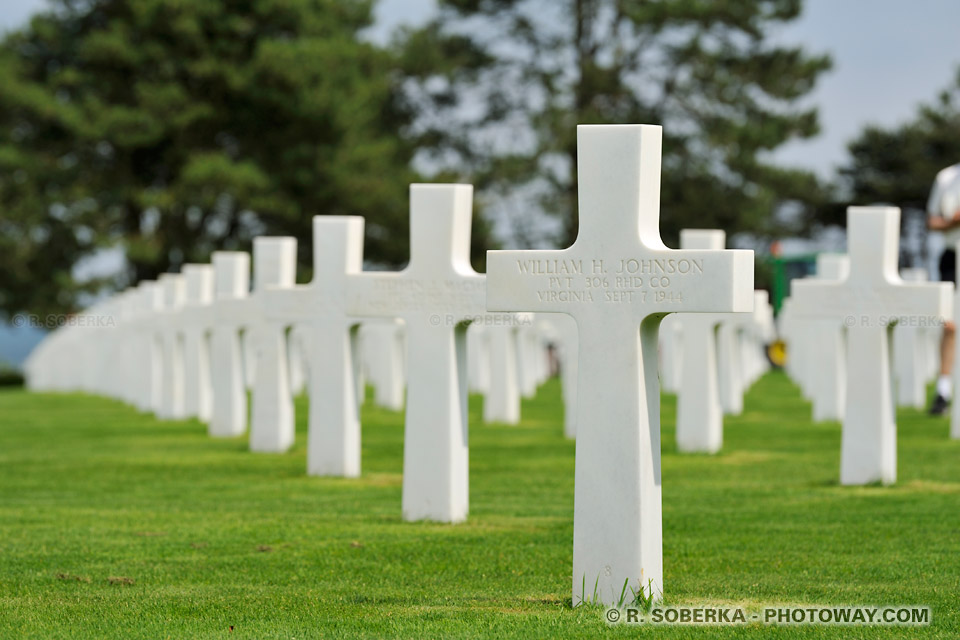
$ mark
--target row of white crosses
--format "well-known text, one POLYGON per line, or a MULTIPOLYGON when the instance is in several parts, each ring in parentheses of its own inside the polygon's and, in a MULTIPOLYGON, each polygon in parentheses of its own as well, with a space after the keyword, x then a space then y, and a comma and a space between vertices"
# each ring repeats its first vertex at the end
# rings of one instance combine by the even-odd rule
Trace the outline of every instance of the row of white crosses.
MULTIPOLYGON (((573 601, 617 602, 625 586, 659 595, 662 586, 658 357, 658 327, 668 313, 693 314, 681 319, 680 353, 714 352, 709 342, 718 324, 730 323, 728 336, 753 331, 768 339, 767 303, 754 304, 752 252, 722 250, 723 238, 715 233, 689 233, 681 251, 668 250, 660 240, 658 225, 661 130, 652 126, 592 126, 578 128, 581 230, 575 245, 563 251, 490 252, 488 282, 468 265, 471 187, 415 185, 411 191, 411 262, 403 272, 362 272, 363 219, 328 217, 314 219, 314 282, 294 285, 295 242, 288 238, 258 238, 254 246, 254 289, 248 296, 249 258, 243 253, 215 253, 212 268, 200 265, 140 286, 86 312, 89 333, 56 332, 31 359, 28 374, 33 388, 57 388, 87 379, 86 390, 114 394, 165 416, 209 415, 211 434, 235 435, 244 429, 246 400, 241 359, 254 360, 251 448, 282 451, 292 440, 292 410, 286 329, 296 325, 310 396, 308 468, 313 473, 349 476, 359 474, 357 318, 403 320, 408 362, 403 500, 404 518, 457 522, 468 513, 466 324, 490 311, 567 313, 576 324, 575 339, 561 339, 560 366, 565 376, 575 375, 576 398, 565 401, 576 413, 566 432, 577 431, 574 524, 573 601), (205 386, 201 336, 210 330, 210 387, 205 386), (753 325, 714 315, 752 312, 753 325), (96 324, 100 317, 120 318, 119 326, 96 324)), ((949 316, 949 285, 901 282, 896 274, 897 209, 851 209, 849 274, 797 283, 784 322, 788 335, 803 335, 812 320, 846 339, 846 357, 838 359, 836 374, 846 392, 841 479, 847 485, 895 478, 895 444, 888 350, 890 316, 949 316)), ((713 418, 721 393, 713 365, 703 366, 702 357, 681 369, 701 376, 700 388, 711 397, 712 409, 701 424, 678 425, 678 441, 693 443, 691 450, 715 450, 723 436, 713 418)), ((741 373, 747 382, 762 372, 762 364, 741 345, 741 373)), ((735 340, 721 338, 720 354, 734 362, 738 350, 735 340)), ((793 367, 809 380, 809 361, 798 358, 793 367)), ((518 389, 529 390, 522 368, 514 367, 518 389)), ((557 321, 557 335, 570 334, 570 323, 557 321)), ((736 396, 728 395, 727 410, 737 411, 736 396)), ((493 385, 498 376, 491 371, 482 384, 493 385)), ((516 335, 505 343, 524 344, 516 335)))
MULTIPOLYGON (((357 322, 370 317, 404 321, 407 373, 402 516, 409 520, 462 521, 468 512, 467 377, 467 325, 494 312, 567 314, 551 324, 562 345, 557 356, 562 376, 575 376, 576 385, 566 383, 565 404, 576 412, 565 431, 576 434, 573 601, 617 602, 626 587, 658 596, 662 589, 658 328, 668 313, 746 313, 754 310, 753 252, 703 248, 667 249, 659 236, 660 126, 583 126, 578 129, 580 232, 574 245, 563 251, 495 251, 488 254, 489 275, 475 274, 468 261, 472 187, 461 185, 416 185, 411 188, 411 261, 402 272, 362 271, 362 217, 318 217, 314 219, 314 280, 305 286, 294 283, 296 245, 292 238, 258 238, 254 244, 254 288, 248 295, 249 257, 241 252, 214 253, 211 297, 209 268, 191 269, 136 288, 88 312, 93 316, 121 309, 122 329, 132 347, 124 357, 129 379, 114 374, 99 392, 112 392, 165 415, 208 412, 212 435, 237 435, 244 430, 246 401, 242 359, 253 360, 251 449, 282 452, 293 440, 293 423, 288 336, 297 336, 310 399, 308 471, 315 474, 354 476, 360 471, 357 322), (175 330, 183 321, 178 309, 191 308, 190 330, 210 331, 210 388, 181 393, 184 376, 176 375, 181 361, 203 379, 202 365, 185 356, 186 335, 175 330)), ((40 366, 53 351, 58 363, 75 352, 78 362, 110 368, 109 350, 84 354, 89 335, 66 332, 47 341, 30 365, 31 386, 43 388, 56 368, 40 366)), ((529 393, 548 363, 533 357, 516 369, 519 391, 529 393)), ((535 349, 531 336, 500 341, 535 349)), ((491 356, 489 386, 500 377, 491 356)), ((484 321, 493 339, 496 323, 484 321)), ((95 330, 117 340, 109 328, 95 330)))
MULTIPOLYGON (((798 318, 792 310, 792 302, 788 297, 780 317, 782 333, 791 345, 788 371, 811 402, 813 421, 842 421, 845 407, 846 375, 845 326, 832 317, 798 318)), ((926 385, 935 378, 939 370, 938 350, 940 337, 940 316, 910 316, 894 326, 892 336, 892 379, 896 406, 923 409, 926 403, 926 385)), ((834 281, 844 280, 849 275, 849 256, 840 254, 820 254, 817 258, 815 279, 834 281)), ((922 282, 927 280, 926 271, 921 269, 903 269, 900 278, 906 282, 922 282)))
MULTIPOLYGON (((939 344, 941 336, 941 328, 936 324, 917 326, 906 323, 894 327, 892 350, 897 406, 924 409, 927 402, 926 385, 937 377, 939 370, 939 344)), ((928 280, 927 270, 919 268, 907 268, 900 271, 901 278, 906 282, 923 282, 928 280)))
MULTIPOLYGON (((788 297, 780 317, 783 333, 791 345, 788 371, 811 402, 814 421, 841 421, 844 415, 846 354, 845 349, 845 326, 832 317, 798 318, 792 311, 792 302, 788 297)), ((910 316, 906 321, 893 326, 891 353, 894 396, 897 406, 922 409, 926 406, 926 385, 936 378, 939 368, 940 317, 910 316)), ((821 254, 817 256, 815 279, 819 280, 836 281, 845 279, 849 272, 849 256, 840 254, 821 254)), ((923 282, 927 280, 927 272, 921 269, 909 268, 900 271, 903 282, 923 282)))
MULTIPOLYGON (((798 318, 793 309, 793 301, 788 298, 780 315, 781 335, 789 342, 790 350, 787 366, 787 371, 800 387, 804 396, 811 401, 813 421, 833 420, 840 421, 844 415, 845 403, 846 358, 843 323, 831 316, 812 318, 798 318)), ((849 257, 841 254, 821 254, 817 257, 815 278, 819 280, 834 281, 844 281, 849 273, 849 257)))
MULTIPOLYGON (((378 406, 400 412, 404 405, 405 375, 405 358, 406 348, 402 322, 395 320, 388 320, 383 322, 366 322, 360 327, 358 336, 359 342, 361 378, 371 383, 374 388, 374 403, 378 406)), ((362 393, 360 385, 357 393, 362 393)), ((295 352, 291 348, 291 355, 295 352)))
POLYGON ((953 288, 949 283, 905 282, 897 273, 900 211, 892 207, 851 207, 848 211, 848 258, 827 259, 820 265, 822 277, 793 280, 791 297, 782 318, 794 357, 791 372, 814 401, 814 418, 841 419, 843 424, 840 478, 841 484, 860 485, 874 482, 891 483, 896 481, 896 431, 891 369, 891 342, 895 325, 934 327, 951 318, 953 288))
MULTIPOLYGON (((515 424, 519 419, 520 394, 532 394, 545 376, 545 357, 537 357, 530 314, 484 314, 484 276, 473 273, 468 260, 471 188, 464 185, 414 185, 411 190, 412 255, 410 265, 401 273, 361 272, 363 219, 320 217, 314 219, 315 280, 307 285, 295 285, 296 243, 293 238, 260 237, 254 240, 253 289, 250 293, 250 258, 245 252, 216 252, 210 265, 186 265, 182 274, 166 274, 85 312, 90 318, 106 316, 120 321, 129 346, 104 330, 97 341, 88 330, 61 331, 33 356, 28 366, 32 388, 78 388, 121 396, 164 419, 194 416, 208 422, 211 436, 238 437, 247 431, 247 385, 251 383, 250 448, 257 452, 283 452, 294 441, 293 391, 304 383, 291 381, 297 367, 309 383, 308 474, 352 477, 360 474, 359 384, 358 323, 363 318, 385 318, 365 331, 367 342, 375 348, 377 332, 384 335, 382 357, 390 367, 376 382, 393 408, 403 407, 402 359, 416 362, 407 397, 407 432, 404 513, 407 519, 463 520, 467 510, 466 406, 462 375, 466 321, 474 321, 493 336, 510 336, 489 346, 488 360, 492 360, 485 405, 488 419, 515 424), (85 364, 101 354, 124 350, 132 375, 119 376, 120 387, 74 385, 79 379, 100 380, 85 364), (82 365, 59 382, 43 375, 60 365, 44 367, 45 354, 63 355, 65 343, 75 344, 85 355, 69 359, 82 365), (399 355, 405 341, 415 358, 399 355), (523 352, 528 362, 526 379, 522 374, 523 352), (124 318, 113 313, 121 308, 130 310, 124 318), (298 353, 298 367, 288 361, 298 353)), ((93 370, 119 371, 108 359, 93 370)))
MULTIPOLYGON (((723 415, 741 415, 744 393, 770 367, 763 350, 774 338, 773 312, 767 291, 755 291, 754 312, 726 313, 671 314, 661 325, 661 377, 663 390, 677 394, 677 419, 676 436, 678 451, 692 453, 717 453, 723 445, 723 415)), ((681 249, 722 250, 725 244, 725 233, 721 230, 689 230, 681 230, 680 241, 681 249)))

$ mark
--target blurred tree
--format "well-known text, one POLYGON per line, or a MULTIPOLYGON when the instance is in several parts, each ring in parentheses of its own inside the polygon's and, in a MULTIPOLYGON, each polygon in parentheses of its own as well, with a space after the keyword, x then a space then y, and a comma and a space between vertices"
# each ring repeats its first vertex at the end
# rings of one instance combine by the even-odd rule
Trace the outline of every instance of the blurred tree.
POLYGON ((731 233, 750 231, 761 237, 802 231, 810 219, 811 205, 822 198, 821 186, 812 173, 777 167, 764 155, 788 141, 818 133, 816 109, 796 106, 831 63, 829 58, 770 42, 769 31, 798 17, 802 0, 440 0, 440 16, 426 27, 407 35, 405 63, 418 80, 408 85, 408 97, 420 116, 414 132, 428 151, 420 157, 425 166, 464 167, 487 197, 506 199, 523 193, 529 206, 514 220, 520 242, 530 239, 528 222, 533 211, 555 215, 563 222, 559 242, 569 244, 577 235, 576 178, 576 125, 586 123, 656 123, 664 126, 661 230, 666 241, 676 244, 681 227, 717 227, 731 233), (793 211, 794 215, 772 215, 781 210, 793 211))
POLYGON ((925 211, 932 184, 938 171, 960 161, 960 69, 951 87, 940 93, 934 103, 921 105, 916 116, 904 124, 887 129, 871 126, 864 129, 859 136, 848 144, 849 162, 839 170, 839 195, 833 206, 825 207, 819 219, 825 224, 844 224, 846 206, 852 204, 866 205, 878 203, 888 203, 907 209, 925 211))
MULTIPOLYGON (((309 271, 311 249, 310 220, 314 214, 363 215, 367 219, 366 258, 385 265, 401 265, 408 257, 408 183, 416 179, 410 165, 416 148, 401 135, 413 117, 398 92, 397 60, 388 51, 363 40, 361 31, 372 24, 372 0, 54 0, 52 10, 34 17, 27 29, 8 35, 0 47, 0 245, 0 311, 50 311, 74 308, 79 293, 105 284, 96 280, 79 286, 71 277, 71 268, 99 249, 120 244, 130 266, 123 276, 106 284, 120 287, 176 269, 185 261, 206 261, 214 249, 249 248, 253 235, 291 234, 300 240, 300 263, 309 271)), ((478 225, 476 244, 485 242, 485 227, 478 225)))

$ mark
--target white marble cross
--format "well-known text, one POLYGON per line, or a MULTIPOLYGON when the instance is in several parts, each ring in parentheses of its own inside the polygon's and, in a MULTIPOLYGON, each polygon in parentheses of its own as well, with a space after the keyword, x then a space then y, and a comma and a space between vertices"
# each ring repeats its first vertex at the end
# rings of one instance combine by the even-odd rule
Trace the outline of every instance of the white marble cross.
MULTIPOLYGON (((729 318, 724 314, 701 314, 691 315, 681 314, 675 319, 680 322, 682 347, 681 351, 680 386, 677 392, 677 409, 676 440, 678 451, 688 453, 716 453, 722 447, 723 433, 723 413, 719 391, 718 370, 717 326, 729 318)), ((682 229, 680 239, 681 249, 719 251, 725 247, 725 232, 721 230, 705 229, 682 229)))
POLYGON ((404 334, 402 322, 389 320, 383 321, 365 321, 360 328, 360 338, 363 366, 369 380, 374 387, 374 405, 396 411, 403 410, 405 389, 403 354, 404 350, 404 334))
POLYGON ((246 331, 241 334, 241 350, 243 369, 243 378, 245 389, 251 393, 254 386, 257 366, 256 359, 257 351, 253 342, 249 339, 252 334, 246 331))
POLYGON ((215 275, 215 324, 211 334, 211 366, 213 387, 213 410, 209 427, 209 434, 216 437, 229 437, 242 435, 246 431, 247 415, 247 400, 243 378, 243 369, 240 338, 240 331, 243 325, 242 317, 248 313, 248 301, 250 270, 249 254, 242 252, 213 252, 212 259, 215 275))
POLYGON ((404 520, 428 519, 447 523, 465 520, 468 510, 468 466, 466 344, 466 329, 468 322, 484 313, 485 278, 472 269, 469 255, 472 211, 472 187, 468 185, 412 185, 410 189, 411 258, 407 267, 399 272, 364 272, 356 276, 347 296, 347 312, 353 316, 401 318, 405 323, 407 336, 407 399, 404 442, 403 511, 404 520))
POLYGON ((659 595, 662 591, 662 560, 659 387, 658 383, 657 330, 661 319, 669 312, 727 312, 753 309, 753 259, 751 251, 671 251, 662 242, 659 232, 659 194, 662 128, 648 125, 578 126, 579 234, 571 248, 558 251, 488 251, 488 308, 492 311, 562 312, 574 316, 579 328, 579 345, 573 565, 573 603, 596 600, 609 604, 617 603, 625 587, 659 595))
MULTIPOLYGON (((813 420, 818 421, 830 420, 841 421, 844 415, 846 386, 846 359, 845 336, 842 324, 837 322, 835 318, 820 318, 807 321, 809 326, 804 330, 811 338, 808 343, 795 350, 809 352, 809 361, 814 369, 808 377, 812 404, 813 420)), ((816 279, 831 281, 842 281, 848 277, 850 266, 849 257, 842 254, 819 254, 817 258, 816 279)))
POLYGON ((290 386, 291 394, 295 397, 305 392, 308 370, 306 357, 307 349, 307 339, 301 326, 294 325, 287 336, 290 370, 290 386))
POLYGON ((290 289, 295 284, 297 246, 295 237, 256 237, 253 243, 253 261, 254 283, 245 317, 245 339, 256 367, 251 397, 250 447, 253 452, 284 452, 294 444, 295 431, 293 401, 290 389, 285 322, 268 317, 265 307, 270 302, 264 295, 265 290, 290 289))
POLYGON ((846 406, 843 424, 840 480, 843 485, 860 485, 874 482, 891 483, 896 481, 896 432, 890 374, 890 330, 897 321, 913 322, 920 319, 931 322, 951 317, 950 285, 946 283, 904 283, 897 273, 900 210, 893 207, 849 207, 847 228, 850 274, 842 281, 826 282, 810 279, 795 280, 792 284, 793 309, 799 316, 829 318, 847 328, 846 406))
POLYGON ((516 354, 518 370, 518 380, 521 396, 528 399, 535 398, 540 381, 538 377, 538 369, 542 364, 543 353, 539 343, 539 338, 533 326, 526 325, 518 327, 513 333, 517 342, 516 347, 516 354))
POLYGON ((178 316, 185 299, 185 278, 180 274, 163 273, 159 276, 158 281, 163 293, 163 309, 157 320, 162 345, 161 404, 157 416, 162 419, 183 419, 186 415, 184 409, 184 356, 183 343, 179 330, 179 320, 178 316))
POLYGON ((290 392, 295 397, 306 392, 310 373, 309 361, 307 355, 310 351, 308 338, 302 325, 293 325, 287 335, 287 350, 290 355, 290 392))
MULTIPOLYGON (((912 325, 908 323, 900 323, 893 329, 893 360, 897 405, 922 410, 926 404, 926 371, 925 362, 926 354, 922 335, 926 330, 934 327, 912 325)), ((924 282, 928 280, 927 270, 920 268, 901 269, 901 279, 905 282, 924 282)))
POLYGON ((801 323, 792 309, 792 299, 788 296, 782 300, 780 311, 776 316, 775 321, 777 333, 786 344, 787 357, 784 363, 784 371, 793 382, 798 384, 799 371, 794 353, 798 346, 797 341, 798 327, 801 323))
POLYGON ((228 436, 242 434, 246 425, 246 398, 242 349, 248 349, 247 367, 256 366, 251 396, 250 449, 255 452, 284 452, 294 443, 293 403, 290 391, 285 324, 267 314, 271 301, 264 292, 293 287, 296 265, 296 239, 288 237, 256 237, 254 241, 254 285, 252 293, 247 294, 249 279, 249 257, 246 253, 216 252, 213 257, 217 295, 215 306, 216 325, 211 338, 211 345, 214 376, 214 414, 211 423, 211 434, 228 436), (239 333, 244 330, 242 347, 239 333))
POLYGON ((488 392, 491 378, 490 365, 489 338, 487 332, 487 327, 479 323, 472 323, 468 329, 467 336, 468 364, 468 388, 470 392, 484 394, 488 392))
POLYGON ((564 434, 566 438, 572 439, 576 437, 578 362, 578 327, 574 318, 566 314, 552 314, 550 320, 558 333, 559 341, 559 349, 558 356, 564 406, 564 434))
POLYGON ((483 420, 487 423, 497 422, 514 425, 519 423, 521 404, 520 394, 518 341, 519 325, 506 324, 497 326, 488 326, 484 328, 487 339, 487 352, 489 356, 490 377, 488 389, 483 402, 483 420))
POLYGON ((664 319, 660 327, 660 373, 661 387, 664 392, 676 394, 679 390, 681 382, 682 342, 682 329, 679 316, 671 315, 664 319))
POLYGON ((155 413, 160 410, 162 387, 161 379, 162 371, 161 360, 162 356, 161 341, 157 332, 157 317, 163 306, 162 289, 156 281, 144 280, 137 285, 140 293, 139 312, 139 323, 142 328, 140 340, 138 340, 143 358, 143 374, 141 378, 141 390, 139 407, 141 411, 151 411, 155 413))
POLYGON ((309 403, 307 469, 308 475, 355 477, 360 475, 361 458, 357 387, 359 364, 356 320, 349 317, 346 310, 346 294, 352 277, 362 270, 364 219, 356 216, 314 216, 313 221, 313 279, 309 284, 283 289, 267 289, 265 293, 266 316, 273 321, 296 325, 303 334, 307 357, 309 403))
POLYGON ((769 292, 765 290, 755 290, 754 294, 755 298, 753 322, 749 335, 750 339, 743 342, 743 361, 745 365, 746 383, 747 389, 761 376, 769 370, 770 366, 766 353, 767 345, 776 339, 775 321, 772 306, 769 301, 769 292))
POLYGON ((117 294, 115 300, 117 304, 115 315, 118 324, 114 331, 112 340, 116 343, 113 347, 111 374, 111 387, 108 393, 113 397, 120 399, 129 404, 135 404, 138 398, 136 394, 139 388, 137 379, 142 371, 144 363, 137 351, 139 342, 133 321, 136 314, 137 289, 129 288, 117 294))
POLYGON ((212 265, 198 264, 185 264, 182 269, 186 282, 186 299, 180 313, 181 319, 180 323, 184 346, 184 411, 187 416, 195 417, 204 422, 209 422, 212 412, 212 386, 209 339, 208 335, 214 325, 214 269, 212 265))
MULTIPOLYGON (((810 379, 810 372, 815 370, 809 364, 815 361, 812 345, 816 339, 810 318, 801 317, 794 309, 792 297, 788 297, 783 300, 780 313, 777 318, 780 331, 788 345, 788 357, 785 364, 785 370, 799 388, 802 398, 812 400, 814 396, 813 388, 814 384, 810 379)), ((794 279, 791 282, 791 288, 798 280, 794 279)), ((806 276, 812 279, 816 276, 806 276)))
POLYGON ((746 387, 741 343, 747 331, 753 326, 753 314, 730 314, 720 324, 717 330, 718 389, 721 407, 725 415, 741 415, 743 411, 743 398, 746 387))

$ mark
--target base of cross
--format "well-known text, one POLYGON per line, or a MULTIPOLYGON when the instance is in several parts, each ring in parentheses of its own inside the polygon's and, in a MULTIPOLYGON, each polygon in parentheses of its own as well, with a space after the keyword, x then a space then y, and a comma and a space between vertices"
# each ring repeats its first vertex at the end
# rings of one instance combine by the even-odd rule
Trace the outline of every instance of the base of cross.
POLYGON ((616 607, 635 607, 644 609, 663 600, 663 592, 660 584, 656 583, 651 579, 644 580, 641 571, 641 577, 635 580, 625 579, 618 593, 615 589, 611 594, 603 594, 601 588, 601 576, 597 575, 591 583, 584 574, 581 579, 578 592, 576 583, 574 587, 573 606, 590 605, 602 605, 616 607))

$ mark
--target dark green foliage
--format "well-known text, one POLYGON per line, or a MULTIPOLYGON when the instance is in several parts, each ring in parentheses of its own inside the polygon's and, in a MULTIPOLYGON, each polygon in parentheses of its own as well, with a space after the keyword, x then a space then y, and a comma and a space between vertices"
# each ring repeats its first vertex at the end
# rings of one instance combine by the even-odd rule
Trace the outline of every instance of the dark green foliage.
POLYGON ((252 236, 264 234, 295 235, 300 241, 300 260, 308 277, 311 249, 310 220, 314 214, 365 215, 367 222, 366 258, 376 263, 398 266, 408 257, 408 184, 416 178, 409 165, 415 150, 401 135, 412 117, 397 95, 397 60, 388 52, 362 40, 360 32, 372 22, 371 0, 57 0, 50 12, 35 17, 27 28, 5 38, 0 54, 0 310, 60 311, 75 306, 78 287, 71 279, 71 266, 101 247, 118 244, 125 249, 130 269, 116 283, 89 282, 88 290, 107 284, 119 287, 175 269, 187 261, 204 261, 217 249, 249 249, 252 236))
POLYGON ((558 215, 564 227, 559 242, 569 244, 577 236, 576 181, 576 125, 595 123, 663 123, 662 233, 667 243, 676 243, 680 228, 723 228, 730 234, 747 230, 761 237, 801 231, 809 220, 810 205, 822 198, 820 185, 811 173, 774 166, 766 154, 789 140, 810 137, 818 132, 816 110, 795 103, 810 92, 820 74, 830 67, 830 58, 770 42, 769 31, 799 16, 800 0, 651 0, 628 2, 609 0, 443 0, 439 19, 409 39, 408 59, 427 48, 434 63, 420 66, 422 80, 412 99, 420 107, 422 143, 431 146, 436 165, 465 167, 489 197, 524 195, 529 206, 513 212, 514 228, 521 241, 537 241, 528 227, 532 209, 558 215), (799 209, 800 216, 773 216, 786 202, 799 209))
POLYGON ((22 387, 24 384, 24 378, 22 373, 9 367, 4 363, 0 362, 0 387, 22 387))

